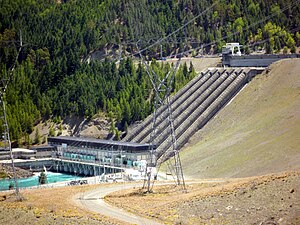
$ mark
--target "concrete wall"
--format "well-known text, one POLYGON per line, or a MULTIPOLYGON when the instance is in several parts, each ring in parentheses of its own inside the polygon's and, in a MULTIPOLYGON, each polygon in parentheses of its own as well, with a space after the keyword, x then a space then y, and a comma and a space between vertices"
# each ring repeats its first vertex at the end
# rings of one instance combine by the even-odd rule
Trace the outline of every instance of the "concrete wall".
MULTIPOLYGON (((30 170, 30 169, 35 172, 37 172, 42 171, 44 166, 47 168, 50 168, 53 164, 53 160, 49 159, 45 159, 47 160, 25 160, 19 161, 15 160, 14 163, 15 166, 24 169, 30 170)), ((9 161, 8 165, 12 165, 11 164, 9 161)))
MULTIPOLYGON (((121 172, 121 168, 109 166, 105 166, 105 168, 101 165, 93 163, 86 163, 73 161, 65 160, 45 159, 47 160, 37 160, 15 161, 14 163, 16 167, 18 167, 36 172, 39 172, 43 170, 44 166, 45 166, 47 170, 55 172, 59 172, 68 173, 85 176, 89 176, 100 175, 104 173, 112 173, 121 172)), ((11 165, 11 162, 6 164, 11 165)))
POLYGON ((291 58, 300 58, 300 54, 277 55, 273 54, 271 55, 252 55, 234 56, 228 55, 224 56, 222 61, 223 65, 227 66, 236 67, 267 67, 274 62, 275 62, 282 59, 291 58))

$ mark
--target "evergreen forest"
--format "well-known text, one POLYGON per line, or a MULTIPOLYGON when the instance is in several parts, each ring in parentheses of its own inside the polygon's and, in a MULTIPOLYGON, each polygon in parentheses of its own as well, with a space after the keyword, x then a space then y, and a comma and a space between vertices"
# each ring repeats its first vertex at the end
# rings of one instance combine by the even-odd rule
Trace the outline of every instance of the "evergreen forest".
MULTIPOLYGON (((35 124, 42 120, 61 118, 72 115, 89 118, 100 112, 104 113, 114 120, 120 130, 126 130, 129 125, 146 117, 153 111, 154 94, 149 78, 137 52, 155 43, 162 38, 167 38, 160 45, 156 44, 142 52, 142 57, 151 62, 151 70, 162 77, 171 69, 172 65, 158 62, 159 57, 172 55, 176 57, 180 53, 184 52, 189 56, 196 56, 200 54, 219 54, 225 42, 238 42, 245 46, 245 52, 249 53, 251 48, 265 49, 267 53, 296 52, 300 42, 300 7, 299 0, 152 0, 0 0, 0 61, 1 87, 9 81, 4 99, 7 103, 7 114, 10 128, 11 138, 19 142, 31 133, 35 124), (187 22, 185 27, 174 34, 171 34, 187 22), (97 52, 101 55, 94 61, 93 56, 97 52)), ((176 92, 196 75, 193 65, 182 64, 177 71, 175 81, 172 87, 172 93, 176 92)))

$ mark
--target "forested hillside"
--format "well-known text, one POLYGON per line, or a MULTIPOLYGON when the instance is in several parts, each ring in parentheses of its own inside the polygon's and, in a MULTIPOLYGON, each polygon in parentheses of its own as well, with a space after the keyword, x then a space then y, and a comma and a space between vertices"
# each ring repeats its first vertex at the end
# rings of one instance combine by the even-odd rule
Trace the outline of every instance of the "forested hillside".
MULTIPOLYGON (((203 51, 218 53, 225 41, 235 41, 247 45, 259 45, 269 52, 277 52, 285 47, 293 53, 300 42, 300 36, 298 30, 300 23, 300 1, 286 0, 223 0, 219 1, 187 0, 87 0, 83 1, 77 0, 62 1, 50 0, 1 0, 0 5, 0 64, 1 78, 7 78, 20 46, 20 36, 22 36, 23 44, 16 68, 6 94, 9 121, 12 138, 18 141, 31 132, 34 124, 40 120, 71 115, 90 117, 99 112, 105 112, 115 119, 120 129, 124 129, 133 122, 144 118, 152 111, 153 93, 148 77, 142 65, 132 63, 138 56, 125 58, 137 51, 136 42, 143 48, 168 35, 196 16, 195 20, 162 43, 163 55, 167 56, 173 53, 191 50, 192 55, 197 55, 198 51, 192 51, 206 45, 203 51), (107 55, 106 59, 89 63, 85 60, 89 54, 96 51, 104 51, 107 55), (124 59, 116 64, 119 58, 124 59), (197 16, 204 11, 203 15, 197 16)), ((177 74, 173 90, 177 90, 196 75, 191 65, 182 65, 177 74)), ((147 59, 158 58, 161 45, 156 45, 142 53, 147 59)), ((172 66, 158 64, 153 59, 152 68, 162 76, 172 66)))

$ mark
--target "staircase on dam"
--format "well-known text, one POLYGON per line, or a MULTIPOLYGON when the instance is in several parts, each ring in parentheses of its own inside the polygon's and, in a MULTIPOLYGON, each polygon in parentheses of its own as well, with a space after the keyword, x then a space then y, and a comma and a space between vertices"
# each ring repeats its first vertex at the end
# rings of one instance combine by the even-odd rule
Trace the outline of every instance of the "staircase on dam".
MULTIPOLYGON (((170 102, 172 112, 173 124, 174 126, 178 149, 179 149, 185 144, 186 144, 190 137, 205 125, 229 100, 233 98, 238 91, 254 76, 258 73, 262 72, 263 69, 251 68, 213 68, 203 71, 173 96, 171 97, 170 102)), ((163 105, 157 110, 156 129, 156 135, 154 142, 157 148, 157 156, 160 160, 164 160, 169 155, 164 153, 169 152, 172 153, 172 141, 168 118, 168 110, 167 105, 163 105), (164 158, 160 158, 163 154, 164 154, 164 158)), ((150 115, 140 124, 126 135, 122 141, 141 143, 149 143, 152 130, 152 121, 153 115, 150 115)))

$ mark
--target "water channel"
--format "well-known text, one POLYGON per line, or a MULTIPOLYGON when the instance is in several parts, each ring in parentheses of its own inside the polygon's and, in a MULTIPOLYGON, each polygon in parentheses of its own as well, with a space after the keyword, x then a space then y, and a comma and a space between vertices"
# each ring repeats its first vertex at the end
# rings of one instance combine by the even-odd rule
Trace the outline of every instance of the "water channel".
MULTIPOLYGON (((69 174, 60 173, 52 172, 47 172, 47 184, 55 183, 57 182, 68 181, 72 180, 81 179, 82 177, 69 174)), ((29 187, 38 186, 38 178, 40 174, 41 173, 35 173, 34 176, 27 178, 19 178, 18 181, 18 185, 20 188, 24 188, 29 187)), ((0 191, 8 190, 11 183, 14 185, 14 180, 12 179, 1 179, 0 182, 0 191)))

